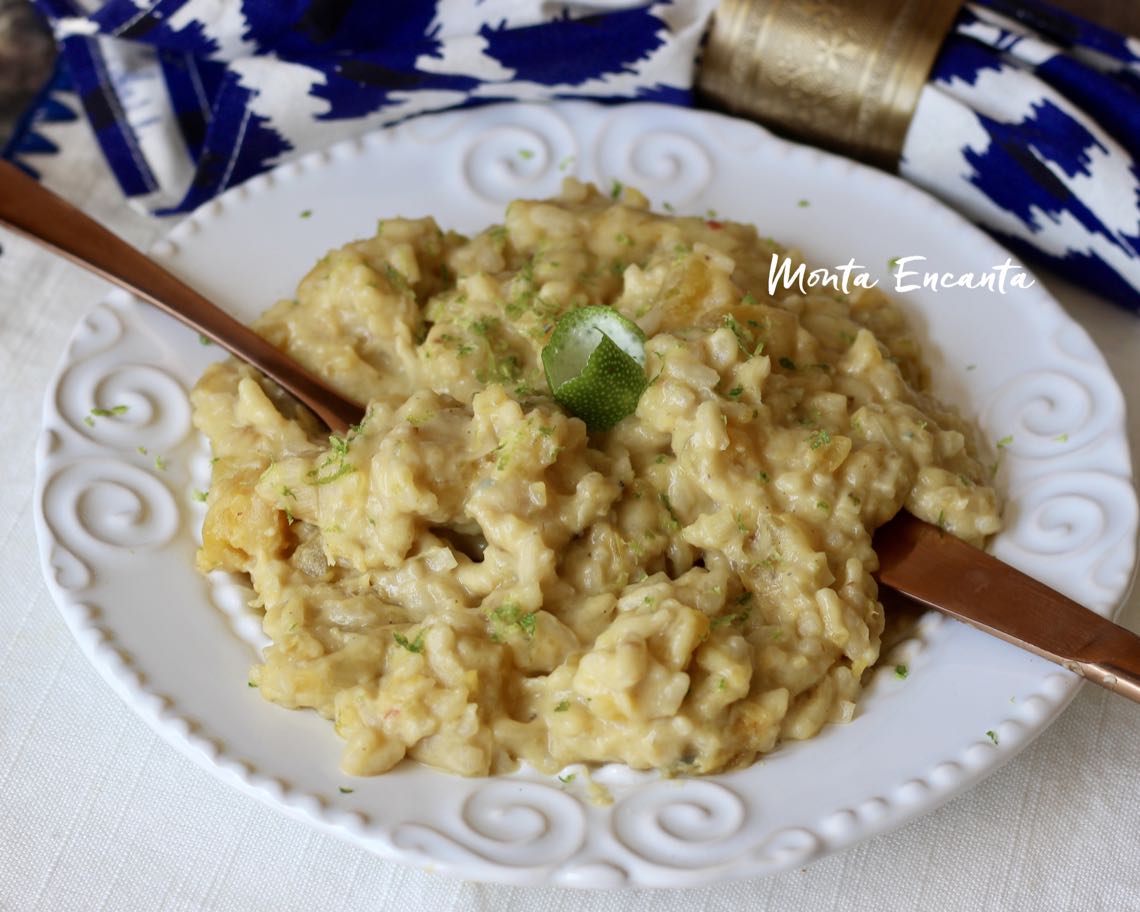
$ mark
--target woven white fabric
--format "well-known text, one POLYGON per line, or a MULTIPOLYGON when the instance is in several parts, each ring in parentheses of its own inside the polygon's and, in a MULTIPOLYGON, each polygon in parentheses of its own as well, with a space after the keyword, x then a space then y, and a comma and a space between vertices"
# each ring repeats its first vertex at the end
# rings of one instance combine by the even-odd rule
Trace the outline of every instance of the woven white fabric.
MULTIPOLYGON (((415 909, 433 912, 727 912, 731 910, 938 910, 1047 910, 1140 910, 1140 706, 1087 685, 1057 723, 1000 772, 943 808, 895 832, 785 875, 693 891, 583 893, 559 889, 515 889, 458 882, 385 861, 286 817, 216 781, 166 745, 125 707, 81 656, 42 582, 33 528, 33 459, 43 392, 74 324, 105 291, 99 282, 5 233, 0 266, 0 551, 4 556, 0 588, 0 909, 4 912, 139 910, 266 912, 415 909)), ((130 211, 87 137, 77 137, 65 185, 55 188, 136 243, 146 245, 171 226, 130 211)), ((1053 281, 1051 288, 1100 345, 1125 391, 1140 391, 1140 321, 1075 289, 1053 281)), ((1140 630, 1140 597, 1132 594, 1121 622, 1140 630)), ((1131 448, 1140 454, 1139 408, 1129 418, 1131 448)))

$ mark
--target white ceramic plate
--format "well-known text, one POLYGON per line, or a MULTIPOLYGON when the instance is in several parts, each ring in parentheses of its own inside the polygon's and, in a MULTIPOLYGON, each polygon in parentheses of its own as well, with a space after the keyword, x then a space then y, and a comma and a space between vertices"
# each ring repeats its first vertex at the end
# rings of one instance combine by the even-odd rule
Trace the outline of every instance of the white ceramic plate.
MULTIPOLYGON (((374 780, 351 780, 338 772, 339 738, 316 714, 286 711, 264 702, 245 682, 262 638, 241 586, 224 575, 205 581, 192 568, 203 509, 192 493, 208 486, 208 450, 191 427, 187 390, 218 349, 202 347, 193 333, 123 296, 98 305, 78 326, 46 399, 36 478, 41 554, 50 589, 85 653, 128 703, 173 745, 241 790, 380 854, 467 877, 523 884, 686 886, 763 874, 798 865, 909 820, 976 782, 1044 729, 1074 694, 1078 679, 1050 664, 933 614, 872 679, 853 724, 828 727, 815 741, 785 745, 748 770, 699 780, 665 780, 613 766, 592 774, 614 797, 607 807, 587 801, 584 775, 567 784, 529 771, 489 780, 464 780, 409 764, 374 780), (127 404, 127 414, 84 423, 90 408, 127 404), (910 667, 905 681, 890 671, 896 661, 910 667)), ((618 179, 685 213, 716 212, 800 247, 818 264, 859 262, 885 279, 891 257, 920 253, 941 273, 980 273, 1005 260, 1007 253, 953 213, 901 181, 851 162, 777 140, 754 125, 710 114, 649 105, 607 108, 578 103, 552 106, 501 106, 426 118, 303 158, 231 191, 180 224, 153 252, 176 272, 244 320, 285 296, 326 249, 373 232, 378 216, 435 214, 444 226, 470 231, 501 219, 506 200, 554 194, 567 172, 609 186, 618 179)), ((958 289, 900 295, 924 336, 939 392, 979 418, 991 442, 1012 434, 998 479, 1010 498, 994 553, 1105 615, 1119 605, 1131 575, 1137 520, 1120 391, 1090 339, 1039 286, 1003 295, 958 289)))

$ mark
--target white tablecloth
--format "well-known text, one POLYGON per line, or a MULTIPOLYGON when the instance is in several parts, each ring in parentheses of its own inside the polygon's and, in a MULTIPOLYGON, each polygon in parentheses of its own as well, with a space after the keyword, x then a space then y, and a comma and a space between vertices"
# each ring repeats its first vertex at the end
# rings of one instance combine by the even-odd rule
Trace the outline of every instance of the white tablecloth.
MULTIPOLYGON (((694 891, 582 893, 559 889, 517 889, 457 882, 383 860, 284 816, 214 780, 158 738, 125 707, 84 659, 51 601, 41 577, 33 528, 33 457, 45 387, 75 322, 104 294, 105 285, 5 233, 0 261, 0 670, 0 908, 3 912, 131 910, 233 910, 259 912, 366 910, 580 912, 776 910, 1077 910, 1140 910, 1140 706, 1087 684, 1061 718, 1031 746, 980 786, 905 828, 781 876, 694 891)), ((1047 282, 1072 315, 1089 329, 1128 395, 1140 390, 1140 320, 1059 282, 1047 282)), ((129 211, 92 148, 69 171, 65 195, 142 247, 170 227, 129 211)), ((1133 593, 1122 613, 1121 623, 1140 631, 1140 597, 1133 593)), ((1132 450, 1140 454, 1140 407, 1128 420, 1132 450)))

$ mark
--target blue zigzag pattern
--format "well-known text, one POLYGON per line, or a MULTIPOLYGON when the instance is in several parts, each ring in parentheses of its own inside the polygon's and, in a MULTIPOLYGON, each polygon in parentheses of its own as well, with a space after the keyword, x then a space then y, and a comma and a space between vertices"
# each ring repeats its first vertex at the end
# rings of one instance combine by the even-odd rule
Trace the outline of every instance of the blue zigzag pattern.
POLYGON ((57 58, 53 74, 17 122, 8 140, 0 152, 0 157, 12 161, 33 177, 40 178, 39 171, 22 160, 26 156, 52 155, 58 152, 56 145, 39 130, 45 124, 73 122, 79 118, 78 105, 74 106, 73 84, 65 59, 61 56, 57 58))

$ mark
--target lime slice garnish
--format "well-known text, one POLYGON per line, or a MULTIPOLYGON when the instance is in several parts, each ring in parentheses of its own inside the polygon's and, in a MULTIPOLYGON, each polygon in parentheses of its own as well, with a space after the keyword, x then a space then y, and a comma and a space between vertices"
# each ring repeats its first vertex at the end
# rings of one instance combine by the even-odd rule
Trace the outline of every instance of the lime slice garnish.
POLYGON ((633 412, 646 385, 644 334, 636 324, 609 307, 584 307, 567 312, 559 321, 541 355, 548 383, 555 398, 560 404, 585 422, 591 430, 606 430, 633 412))

